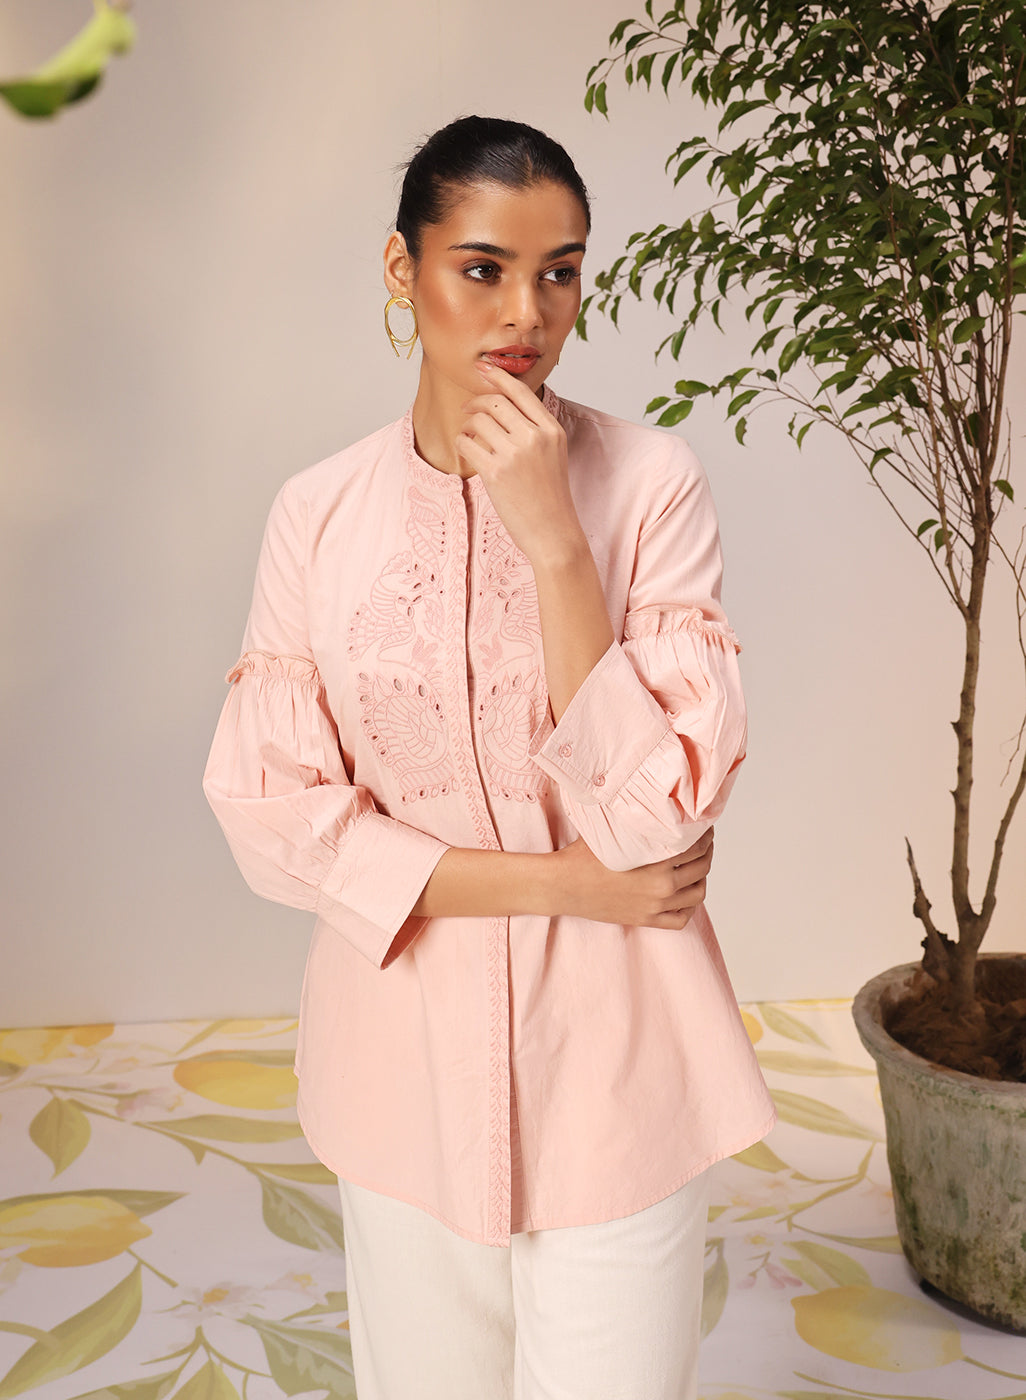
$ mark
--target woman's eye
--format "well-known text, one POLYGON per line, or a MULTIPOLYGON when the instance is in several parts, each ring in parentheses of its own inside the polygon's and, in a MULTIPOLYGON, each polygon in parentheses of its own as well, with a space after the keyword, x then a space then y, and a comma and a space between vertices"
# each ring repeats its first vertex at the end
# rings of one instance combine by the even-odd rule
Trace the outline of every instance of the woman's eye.
POLYGON ((465 269, 465 275, 473 280, 486 281, 494 280, 498 275, 499 270, 494 264, 488 263, 477 264, 465 269))
POLYGON ((580 271, 571 265, 548 270, 544 275, 544 280, 548 280, 560 285, 569 285, 580 277, 580 271))

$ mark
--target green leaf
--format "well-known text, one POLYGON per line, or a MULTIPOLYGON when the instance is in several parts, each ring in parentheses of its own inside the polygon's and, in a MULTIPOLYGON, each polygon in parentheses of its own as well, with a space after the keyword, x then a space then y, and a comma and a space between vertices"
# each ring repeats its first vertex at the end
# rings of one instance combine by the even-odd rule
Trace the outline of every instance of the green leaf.
POLYGON ((779 357, 779 368, 782 373, 790 369, 798 358, 805 345, 807 337, 802 334, 794 337, 786 343, 779 357))
POLYGON ((768 1028, 776 1033, 796 1041, 814 1044, 828 1048, 822 1038, 801 1020, 783 1009, 777 1003, 767 1002, 759 1004, 759 1009, 768 1028))
POLYGON ((142 1300, 141 1265, 137 1264, 128 1276, 98 1300, 54 1327, 45 1340, 36 1341, 14 1365, 0 1383, 0 1400, 7 1400, 35 1387, 60 1379, 106 1355, 131 1331, 139 1316, 142 1300))
POLYGON ((784 1170, 790 1170, 787 1164, 780 1158, 763 1142, 759 1142, 733 1155, 733 1159, 743 1165, 767 1172, 774 1173, 784 1170))
MULTIPOLYGON (((831 1286, 869 1286, 873 1282, 863 1266, 847 1254, 817 1242, 801 1239, 789 1239, 789 1246, 819 1270, 824 1281, 811 1282, 811 1286, 819 1289, 831 1286)), ((790 1268, 793 1261, 783 1260, 784 1266, 790 1268)))
POLYGON ((264 1143, 283 1141, 296 1138, 303 1134, 298 1122, 265 1121, 228 1115, 209 1114, 178 1119, 150 1120, 144 1126, 170 1130, 179 1135, 197 1137, 216 1141, 264 1143))
POLYGON ((294 1163, 272 1164, 261 1162, 255 1165, 258 1172, 267 1172, 282 1178, 307 1183, 333 1186, 337 1186, 337 1175, 319 1161, 294 1163))
POLYGON ((278 1237, 305 1248, 315 1250, 336 1250, 343 1247, 342 1227, 339 1210, 330 1208, 314 1197, 304 1192, 261 1177, 263 1219, 268 1228, 278 1237))
POLYGON ((1014 492, 1010 483, 1005 479, 995 479, 993 485, 998 491, 1010 500, 1014 502, 1014 492))
POLYGON ((239 1400, 239 1393, 217 1362, 211 1359, 176 1392, 175 1400, 239 1400))
POLYGON ((814 1076, 873 1076, 876 1070, 868 1066, 857 1066, 819 1057, 803 1056, 783 1051, 757 1050, 757 1057, 762 1069, 792 1074, 814 1076))
POLYGON ((928 518, 919 525, 916 530, 917 537, 921 537, 924 533, 938 525, 937 518, 928 518))
POLYGON ((721 1318, 729 1292, 729 1272, 725 1261, 722 1242, 717 1242, 713 1263, 704 1273, 701 1319, 701 1335, 703 1339, 713 1330, 721 1318))
POLYGON ((770 1090, 781 1121, 815 1132, 876 1142, 882 1140, 879 1133, 856 1122, 841 1110, 812 1098, 781 1090, 770 1090))
POLYGON ((657 420, 657 425, 665 427, 671 427, 687 418, 694 406, 693 400, 682 400, 672 404, 662 412, 657 420))
POLYGON ((727 412, 728 417, 734 416, 747 404, 759 396, 760 390, 752 388, 743 391, 731 399, 727 412))
POLYGON ((873 1251, 899 1254, 903 1253, 899 1237, 895 1235, 876 1237, 850 1237, 828 1234, 824 1236, 839 1244, 850 1246, 873 1251))
POLYGON ((276 1067, 293 1067, 295 1059, 295 1051, 286 1049, 258 1051, 244 1048, 234 1050, 224 1050, 203 1052, 197 1055, 180 1058, 170 1063, 185 1065, 221 1063, 240 1063, 276 1067))
POLYGON ((737 442, 743 445, 747 429, 747 418, 740 417, 735 427, 735 435, 737 442))
POLYGON ((336 1330, 319 1330, 273 1323, 248 1314, 243 1320, 257 1332, 263 1344, 272 1377, 282 1391, 289 1396, 326 1389, 333 1400, 355 1400, 356 1392, 353 1376, 350 1343, 336 1330))
POLYGON ((594 94, 594 104, 599 113, 608 117, 606 90, 606 83, 603 81, 596 86, 594 94))
POLYGON ((54 1167, 54 1177, 64 1171, 80 1154, 90 1141, 91 1130, 88 1117, 75 1100, 54 1097, 34 1117, 29 1128, 30 1138, 50 1159, 54 1167))
POLYGON ((710 386, 700 381, 684 379, 676 382, 675 387, 675 392, 682 397, 693 397, 710 392, 710 386))
POLYGON ((35 118, 52 116, 63 106, 83 99, 97 87, 112 56, 128 52, 134 43, 136 31, 133 21, 121 11, 110 7, 105 0, 99 0, 93 16, 81 31, 52 58, 29 74, 0 84, 0 93, 16 111, 25 116, 35 118))
POLYGON ((180 1372, 174 1371, 160 1376, 130 1381, 103 1387, 76 1396, 73 1400, 163 1400, 177 1382, 180 1372))
POLYGON ((969 341, 974 334, 985 327, 987 323, 986 318, 978 315, 966 317, 955 327, 952 337, 954 344, 960 344, 969 341))
POLYGON ((935 532, 933 541, 935 552, 939 552, 948 542, 950 538, 950 532, 942 527, 935 532))
POLYGON ((145 1216, 170 1205, 180 1199, 184 1193, 135 1190, 90 1188, 73 1191, 34 1193, 0 1200, 0 1209, 21 1205, 58 1199, 71 1195, 78 1197, 100 1197, 117 1202, 138 1216, 145 1216))
POLYGON ((645 412, 646 415, 655 412, 669 402, 669 397, 665 395, 661 395, 651 400, 646 407, 645 412))

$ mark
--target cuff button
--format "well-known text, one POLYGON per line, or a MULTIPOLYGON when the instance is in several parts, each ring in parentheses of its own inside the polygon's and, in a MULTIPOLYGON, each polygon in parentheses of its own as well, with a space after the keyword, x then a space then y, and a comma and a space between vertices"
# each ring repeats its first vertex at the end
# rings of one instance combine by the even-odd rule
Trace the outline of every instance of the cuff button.
POLYGON ((567 759, 571 757, 573 752, 572 745, 568 744, 564 744, 560 746, 559 751, 560 756, 567 759))

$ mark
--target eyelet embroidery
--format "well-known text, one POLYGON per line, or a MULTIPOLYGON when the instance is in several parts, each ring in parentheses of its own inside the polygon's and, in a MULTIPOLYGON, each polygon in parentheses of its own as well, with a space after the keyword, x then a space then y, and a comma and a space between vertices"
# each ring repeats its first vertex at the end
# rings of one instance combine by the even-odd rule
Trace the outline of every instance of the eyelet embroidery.
POLYGON ((480 588, 471 644, 485 678, 477 687, 476 716, 489 795, 519 802, 536 802, 548 791, 549 779, 530 759, 528 744, 547 713, 548 695, 541 658, 541 636, 536 587, 532 569, 488 503, 483 503, 477 560, 480 588))
POLYGON ((411 486, 407 527, 411 548, 392 555, 370 587, 368 598, 353 612, 348 629, 348 653, 352 662, 366 662, 357 677, 362 731, 381 762, 394 772, 402 803, 448 794, 459 787, 452 759, 449 727, 440 694, 443 689, 441 650, 444 620, 441 586, 447 540, 446 519, 440 505, 411 486))

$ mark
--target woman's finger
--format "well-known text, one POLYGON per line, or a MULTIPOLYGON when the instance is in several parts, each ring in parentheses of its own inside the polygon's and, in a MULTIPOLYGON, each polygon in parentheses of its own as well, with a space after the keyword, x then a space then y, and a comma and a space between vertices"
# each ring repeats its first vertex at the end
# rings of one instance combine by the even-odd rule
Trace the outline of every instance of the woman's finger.
POLYGON ((532 421, 539 425, 543 424, 552 417, 534 392, 520 380, 499 367, 486 362, 480 362, 477 367, 479 371, 492 388, 514 403, 521 412, 532 421))

